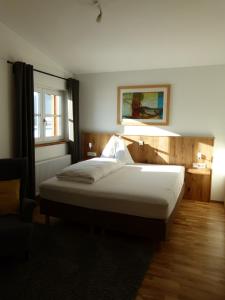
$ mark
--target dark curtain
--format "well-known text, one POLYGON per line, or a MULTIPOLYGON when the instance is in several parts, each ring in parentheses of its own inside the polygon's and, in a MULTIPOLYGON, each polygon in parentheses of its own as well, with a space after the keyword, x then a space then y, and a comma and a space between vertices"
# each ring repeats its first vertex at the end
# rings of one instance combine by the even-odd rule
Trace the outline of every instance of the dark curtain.
POLYGON ((28 165, 27 175, 26 196, 34 199, 35 195, 35 174, 34 133, 34 93, 33 66, 20 62, 16 62, 13 66, 13 70, 15 82, 15 101, 14 105, 15 109, 15 143, 14 148, 16 157, 27 157, 27 167, 28 165))
MULTIPOLYGON (((72 101, 72 117, 70 111, 69 114, 68 124, 69 126, 69 152, 71 155, 71 162, 74 163, 78 162, 81 158, 80 141, 79 119, 79 81, 71 78, 70 77, 67 81, 67 85, 68 101, 72 101)), ((68 104, 68 107, 71 108, 71 105, 68 104)))

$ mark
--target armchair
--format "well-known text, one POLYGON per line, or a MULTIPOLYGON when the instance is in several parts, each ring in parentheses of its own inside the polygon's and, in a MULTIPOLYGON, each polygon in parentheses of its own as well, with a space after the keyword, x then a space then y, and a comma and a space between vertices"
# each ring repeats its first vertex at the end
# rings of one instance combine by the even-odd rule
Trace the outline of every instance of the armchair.
POLYGON ((10 256, 15 254, 19 255, 23 253, 27 259, 28 258, 31 242, 33 227, 32 220, 32 216, 33 210, 36 204, 35 200, 24 198, 25 192, 27 170, 27 163, 26 158, 17 158, 15 159, 0 159, 0 181, 19 179, 20 180, 19 201, 19 205, 17 214, 4 214, 0 215, 0 239, 1 243, 0 250, 0 255, 6 256, 10 256))

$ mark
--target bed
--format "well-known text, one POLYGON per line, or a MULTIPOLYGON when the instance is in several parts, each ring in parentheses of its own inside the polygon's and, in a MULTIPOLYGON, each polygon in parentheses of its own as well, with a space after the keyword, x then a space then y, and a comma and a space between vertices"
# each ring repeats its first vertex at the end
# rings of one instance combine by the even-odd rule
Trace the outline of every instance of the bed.
POLYGON ((98 226, 105 229, 111 229, 123 232, 135 234, 161 240, 166 238, 176 208, 184 193, 184 176, 185 170, 183 166, 141 164, 123 164, 117 169, 103 176, 95 182, 90 184, 65 180, 54 177, 44 182, 40 187, 40 205, 41 213, 45 213, 47 222, 50 216, 52 216, 70 219, 93 226, 98 226))

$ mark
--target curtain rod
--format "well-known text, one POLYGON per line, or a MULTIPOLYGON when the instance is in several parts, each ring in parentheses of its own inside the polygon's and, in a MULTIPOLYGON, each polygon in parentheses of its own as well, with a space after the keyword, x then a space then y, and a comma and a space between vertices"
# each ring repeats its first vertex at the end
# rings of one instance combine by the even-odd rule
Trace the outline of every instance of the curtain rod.
MULTIPOLYGON (((33 68, 35 69, 32 69, 36 72, 50 76, 64 80, 68 80, 66 78, 59 76, 46 72, 33 68)), ((7 60, 8 65, 9 64, 12 64, 13 66, 14 63, 10 61, 7 60)))

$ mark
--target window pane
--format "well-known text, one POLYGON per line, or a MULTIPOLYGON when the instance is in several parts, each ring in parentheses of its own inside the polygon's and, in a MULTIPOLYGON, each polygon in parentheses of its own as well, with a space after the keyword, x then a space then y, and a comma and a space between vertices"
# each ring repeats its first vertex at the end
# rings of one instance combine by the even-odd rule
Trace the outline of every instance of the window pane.
POLYGON ((40 138, 40 118, 39 116, 35 116, 34 119, 34 137, 36 138, 40 138))
POLYGON ((48 94, 45 94, 45 114, 60 115, 62 114, 62 97, 60 96, 48 94))
POLYGON ((69 131, 69 140, 74 141, 74 131, 73 122, 69 120, 68 126, 69 128, 68 127, 69 131))
POLYGON ((53 95, 45 94, 45 114, 54 114, 54 97, 53 95))
POLYGON ((73 120, 73 104, 72 100, 68 100, 68 118, 71 120, 73 120))
POLYGON ((45 136, 48 137, 54 137, 54 117, 46 117, 45 120, 45 136))
POLYGON ((34 92, 34 113, 36 114, 40 114, 40 93, 38 92, 34 92))
POLYGON ((60 117, 49 117, 49 116, 45 118, 45 136, 48 137, 52 137, 61 136, 62 134, 62 118, 60 117))
POLYGON ((56 109, 55 114, 60 115, 62 114, 62 97, 60 96, 55 96, 55 100, 56 104, 55 102, 56 109))
POLYGON ((56 134, 57 136, 61 136, 62 134, 62 118, 61 117, 57 117, 55 118, 56 124, 56 134))

